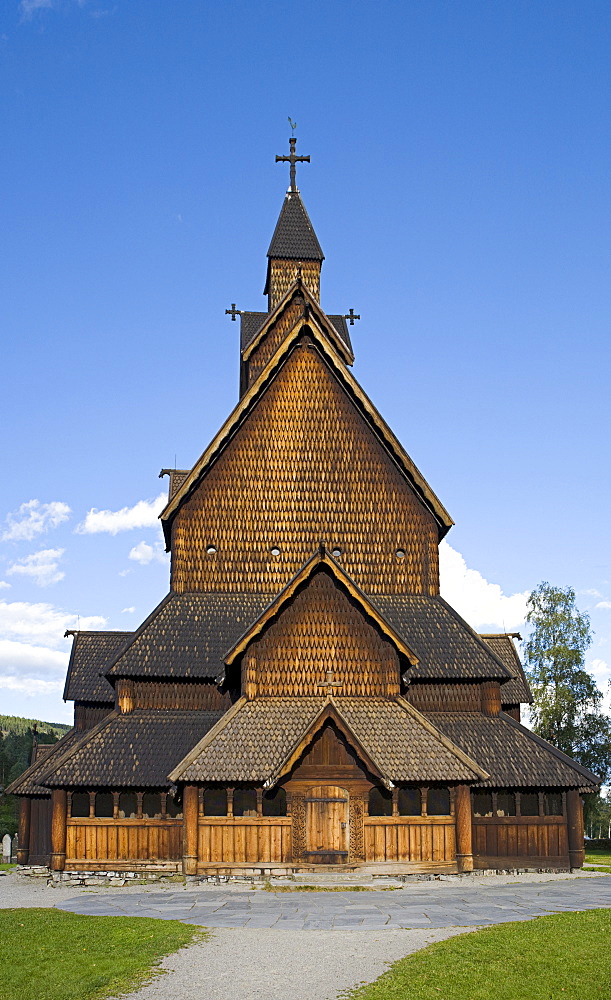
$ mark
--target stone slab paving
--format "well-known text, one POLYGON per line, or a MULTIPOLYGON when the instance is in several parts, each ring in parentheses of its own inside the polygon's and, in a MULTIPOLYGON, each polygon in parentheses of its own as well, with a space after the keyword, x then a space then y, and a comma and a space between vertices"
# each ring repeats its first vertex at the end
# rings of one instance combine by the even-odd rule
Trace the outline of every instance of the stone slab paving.
POLYGON ((56 903, 61 908, 79 914, 144 916, 179 920, 212 928, 273 928, 277 930, 379 930, 383 928, 433 928, 481 926, 528 919, 550 913, 611 907, 611 877, 602 876, 594 880, 568 880, 495 886, 485 882, 456 884, 428 882, 390 891, 346 892, 310 892, 278 893, 255 890, 235 891, 211 888, 179 891, 81 894, 56 903))

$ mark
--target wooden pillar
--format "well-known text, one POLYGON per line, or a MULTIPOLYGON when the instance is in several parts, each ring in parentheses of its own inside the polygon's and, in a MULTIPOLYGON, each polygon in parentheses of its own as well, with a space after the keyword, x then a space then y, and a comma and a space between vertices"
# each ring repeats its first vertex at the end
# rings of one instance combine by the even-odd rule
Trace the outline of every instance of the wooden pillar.
POLYGON ((578 790, 569 789, 566 796, 567 816, 569 859, 571 868, 581 868, 584 863, 585 853, 584 842, 583 803, 578 790))
POLYGON ((50 866, 53 871, 63 871, 65 867, 66 853, 66 831, 67 809, 67 792, 62 789, 53 789, 52 794, 51 846, 51 853, 50 866))
POLYGON ((456 836, 456 856, 458 871, 464 872, 473 871, 472 830, 471 799, 469 785, 457 785, 455 791, 455 814, 456 836))
POLYGON ((31 798, 27 797, 20 798, 19 813, 17 864, 27 865, 29 856, 31 816, 31 798))
POLYGON ((197 871, 198 851, 198 834, 199 800, 198 788, 194 785, 185 785, 183 792, 183 875, 195 875, 197 871))

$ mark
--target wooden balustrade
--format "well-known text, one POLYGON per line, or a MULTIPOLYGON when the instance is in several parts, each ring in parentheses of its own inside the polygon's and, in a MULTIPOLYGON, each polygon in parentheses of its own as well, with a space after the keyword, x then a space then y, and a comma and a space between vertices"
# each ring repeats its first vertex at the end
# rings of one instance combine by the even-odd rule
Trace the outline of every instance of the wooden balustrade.
POLYGON ((182 819, 162 819, 140 818, 128 819, 68 818, 66 833, 66 864, 70 867, 81 862, 103 862, 106 866, 116 862, 127 863, 150 860, 179 860, 182 856, 182 819))
POLYGON ((456 855, 455 822, 453 817, 410 817, 402 816, 386 817, 364 817, 364 830, 365 856, 367 861, 376 862, 404 861, 413 863, 430 862, 454 862, 456 855))
POLYGON ((495 858, 522 859, 522 864, 530 858, 544 859, 549 858, 568 858, 567 820, 561 816, 532 817, 522 816, 511 816, 507 817, 473 818, 473 853, 481 858, 495 858))
POLYGON ((292 819, 287 817, 200 817, 198 825, 198 866, 216 863, 282 863, 290 860, 292 845, 292 819))

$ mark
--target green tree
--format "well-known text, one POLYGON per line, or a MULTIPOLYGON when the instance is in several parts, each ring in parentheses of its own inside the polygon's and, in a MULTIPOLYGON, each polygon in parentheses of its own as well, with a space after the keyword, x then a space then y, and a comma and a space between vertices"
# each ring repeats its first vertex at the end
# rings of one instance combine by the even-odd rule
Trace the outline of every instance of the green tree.
POLYGON ((524 648, 527 670, 533 693, 532 719, 534 732, 606 780, 611 773, 611 720, 601 709, 602 695, 594 679, 584 668, 584 655, 592 640, 589 617, 575 607, 575 591, 571 587, 559 588, 543 582, 529 595, 527 621, 532 630, 524 648))

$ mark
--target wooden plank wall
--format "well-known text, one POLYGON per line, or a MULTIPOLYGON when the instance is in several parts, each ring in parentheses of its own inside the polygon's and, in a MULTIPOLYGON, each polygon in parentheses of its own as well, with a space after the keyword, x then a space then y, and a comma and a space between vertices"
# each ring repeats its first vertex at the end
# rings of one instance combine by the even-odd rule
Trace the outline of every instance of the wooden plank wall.
POLYGON ((219 863, 262 862, 285 862, 291 859, 292 839, 292 820, 288 817, 217 817, 199 817, 198 860, 199 864, 219 863))
POLYGON ((365 817, 364 824, 365 857, 367 861, 451 862, 455 860, 455 826, 453 817, 365 817))
POLYGON ((67 823, 66 866, 70 867, 70 862, 87 861, 121 862, 151 860, 179 860, 182 856, 182 819, 151 819, 144 821, 140 819, 94 819, 68 818, 67 823))
POLYGON ((474 818, 473 824, 474 834, 474 854, 486 857, 563 857, 568 855, 567 827, 565 817, 508 817, 474 818))

